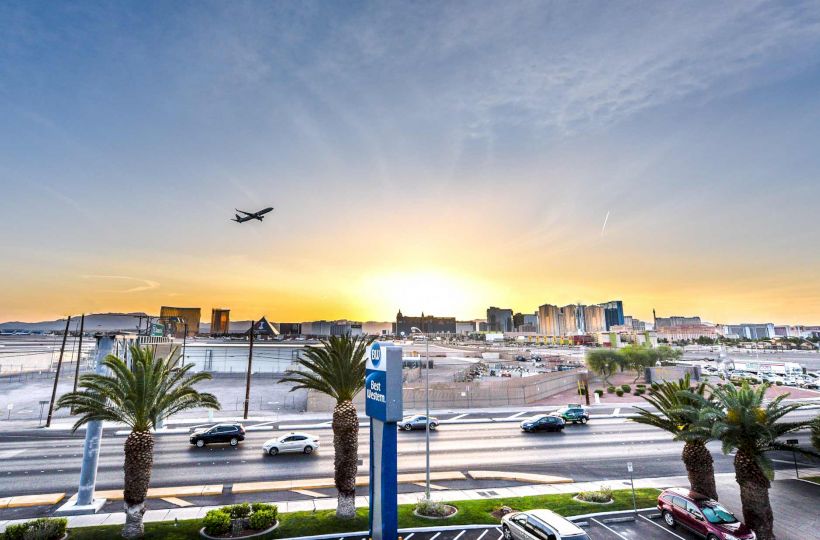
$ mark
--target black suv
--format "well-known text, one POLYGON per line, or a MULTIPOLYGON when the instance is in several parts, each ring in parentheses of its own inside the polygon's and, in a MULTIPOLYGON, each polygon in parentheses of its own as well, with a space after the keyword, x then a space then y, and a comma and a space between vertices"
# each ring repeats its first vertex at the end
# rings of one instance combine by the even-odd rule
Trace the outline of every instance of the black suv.
POLYGON ((228 443, 232 446, 236 446, 241 441, 245 439, 245 430, 242 424, 236 423, 234 424, 219 424, 212 427, 195 431, 190 435, 190 443, 200 447, 214 443, 228 443))

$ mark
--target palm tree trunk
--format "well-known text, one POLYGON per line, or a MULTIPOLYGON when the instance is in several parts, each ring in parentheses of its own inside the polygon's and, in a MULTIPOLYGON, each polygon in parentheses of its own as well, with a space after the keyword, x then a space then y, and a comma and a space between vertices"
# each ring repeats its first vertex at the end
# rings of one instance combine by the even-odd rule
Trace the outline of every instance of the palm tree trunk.
POLYGON ((745 523, 755 532, 757 540, 776 540, 773 530, 773 523, 774 519, 769 497, 770 481, 751 454, 743 450, 738 450, 735 456, 734 463, 736 474, 736 480, 740 488, 740 495, 745 523))
POLYGON ((687 441, 684 446, 682 453, 682 460, 686 468, 690 484, 692 490, 717 501, 718 499, 714 474, 713 458, 704 441, 696 440, 698 441, 687 441))
POLYGON ((355 494, 358 454, 358 421, 356 409, 351 401, 342 401, 337 403, 333 415, 332 426, 334 437, 335 462, 335 484, 338 491, 338 500, 336 514, 338 518, 350 519, 356 516, 355 501, 355 494))
POLYGON ((145 500, 150 481, 153 459, 153 448, 154 444, 153 435, 148 431, 132 431, 125 442, 124 449, 125 453, 124 474, 124 507, 126 515, 126 519, 122 532, 123 538, 141 538, 144 534, 143 516, 145 511, 145 500))

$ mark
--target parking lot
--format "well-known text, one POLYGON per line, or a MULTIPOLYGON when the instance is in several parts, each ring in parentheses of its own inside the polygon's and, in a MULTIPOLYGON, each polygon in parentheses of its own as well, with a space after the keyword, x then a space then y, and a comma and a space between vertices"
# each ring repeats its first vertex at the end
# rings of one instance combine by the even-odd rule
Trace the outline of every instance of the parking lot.
POLYGON ((657 517, 657 511, 641 512, 636 516, 631 512, 620 514, 595 517, 584 520, 589 524, 584 528, 591 540, 620 540, 627 539, 631 540, 646 539, 669 540, 693 540, 695 536, 680 528, 673 529, 668 528, 662 520, 657 517), (630 517, 630 521, 623 521, 630 517))
MULTIPOLYGON (((695 540, 696 536, 680 528, 670 530, 659 517, 656 510, 639 512, 637 516, 632 512, 626 512, 582 518, 574 520, 585 530, 591 540, 695 540)), ((432 527, 423 530, 411 529, 400 531, 399 536, 404 540, 501 540, 503 536, 501 526, 494 526, 464 528, 452 527, 443 527, 439 529, 432 527)), ((332 537, 323 537, 329 540, 368 540, 367 535, 357 534, 349 534, 332 537)))

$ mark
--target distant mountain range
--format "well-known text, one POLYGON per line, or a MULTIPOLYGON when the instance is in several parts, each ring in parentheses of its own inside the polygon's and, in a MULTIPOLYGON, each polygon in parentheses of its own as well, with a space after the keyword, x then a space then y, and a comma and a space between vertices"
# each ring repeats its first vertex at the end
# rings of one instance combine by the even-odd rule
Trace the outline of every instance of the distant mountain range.
MULTIPOLYGON (((86 332, 105 331, 135 331, 139 323, 139 316, 143 317, 142 323, 144 328, 146 313, 105 313, 101 314, 86 314, 84 328, 86 332)), ((11 331, 16 330, 34 332, 42 332, 61 331, 65 330, 66 318, 56 320, 36 322, 25 322, 15 321, 0 323, 0 331, 11 331)), ((80 317, 72 318, 69 330, 73 331, 79 327, 80 317)))
MULTIPOLYGON (((142 328, 145 329, 145 313, 138 312, 134 313, 116 313, 86 314, 84 328, 86 332, 109 331, 135 331, 140 323, 140 316, 142 316, 142 328)), ((7 332, 15 331, 36 332, 48 332, 57 331, 62 332, 65 328, 66 318, 48 321, 32 322, 13 321, 0 323, 0 331, 7 332)), ((363 324, 364 331, 373 334, 379 334, 383 328, 389 331, 392 323, 370 321, 363 324)), ((248 331, 253 321, 249 320, 241 320, 237 321, 230 321, 230 333, 243 333, 248 331)), ((71 317, 70 330, 75 332, 79 327, 80 317, 71 317)), ((203 321, 200 325, 200 333, 207 334, 210 330, 210 324, 203 321)))

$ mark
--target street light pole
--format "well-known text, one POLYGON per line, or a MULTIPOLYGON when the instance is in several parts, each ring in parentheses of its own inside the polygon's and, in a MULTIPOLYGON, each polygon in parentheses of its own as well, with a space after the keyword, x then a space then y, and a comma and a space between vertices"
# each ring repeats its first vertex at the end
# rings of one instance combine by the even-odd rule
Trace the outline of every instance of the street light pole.
POLYGON ((425 342, 426 350, 425 359, 426 365, 425 370, 426 374, 425 381, 426 429, 426 476, 425 495, 427 500, 430 500, 430 421, 429 398, 429 372, 430 368, 429 351, 429 337, 425 332, 425 342))
POLYGON ((430 367, 429 354, 429 336, 416 327, 412 327, 410 333, 418 333, 425 337, 425 361, 426 365, 425 370, 425 411, 426 435, 425 440, 426 451, 425 453, 426 461, 425 474, 426 472, 425 493, 426 500, 430 500, 430 422, 429 399, 429 371, 430 367))

